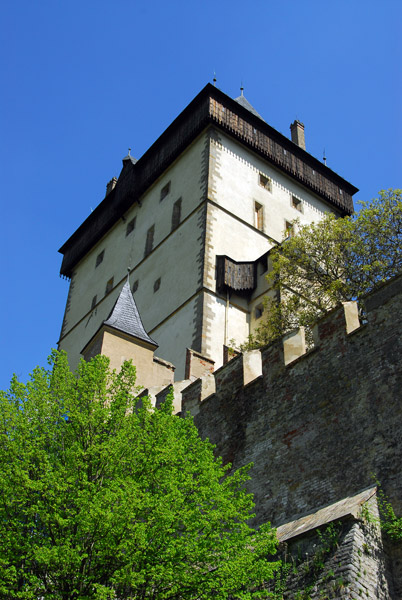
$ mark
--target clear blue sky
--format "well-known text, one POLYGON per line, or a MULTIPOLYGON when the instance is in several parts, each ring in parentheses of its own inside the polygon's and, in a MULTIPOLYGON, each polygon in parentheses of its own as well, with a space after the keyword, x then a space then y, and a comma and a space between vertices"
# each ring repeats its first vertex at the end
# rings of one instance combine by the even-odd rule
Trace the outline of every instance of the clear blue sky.
POLYGON ((254 1, 224 0, 183 1, 59 0, 3 0, 1 12, 1 91, 0 98, 1 140, 0 147, 2 219, 1 252, 1 361, 0 388, 7 388, 13 371, 24 381, 35 365, 45 365, 49 350, 57 345, 69 283, 59 278, 61 256, 56 251, 103 198, 107 181, 120 172, 122 159, 130 146, 138 159, 168 125, 216 73, 218 87, 235 98, 243 81, 246 97, 271 126, 289 136, 289 125, 296 117, 305 123, 307 150, 321 160, 324 147, 329 166, 360 189, 355 199, 370 199, 382 188, 401 187, 401 37, 402 3, 398 0, 355 0, 328 2, 313 0, 254 1))

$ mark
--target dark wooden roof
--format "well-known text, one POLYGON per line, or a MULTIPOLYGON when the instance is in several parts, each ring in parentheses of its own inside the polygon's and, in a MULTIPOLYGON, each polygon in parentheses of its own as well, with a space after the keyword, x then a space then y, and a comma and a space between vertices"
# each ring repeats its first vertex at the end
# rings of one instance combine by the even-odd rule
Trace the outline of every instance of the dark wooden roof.
POLYGON ((181 153, 206 126, 212 124, 238 140, 273 165, 309 189, 345 215, 353 213, 352 195, 359 190, 266 123, 265 121, 211 84, 207 84, 202 90, 135 164, 130 160, 125 161, 116 186, 72 235, 58 251, 64 255, 60 273, 67 277, 71 277, 75 265, 146 190, 181 153))

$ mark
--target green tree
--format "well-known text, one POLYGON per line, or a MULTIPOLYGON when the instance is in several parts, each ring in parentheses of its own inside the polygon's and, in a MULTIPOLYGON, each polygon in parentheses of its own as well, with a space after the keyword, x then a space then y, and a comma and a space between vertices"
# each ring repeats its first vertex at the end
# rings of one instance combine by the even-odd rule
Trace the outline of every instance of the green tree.
POLYGON ((328 214, 319 222, 304 226, 299 225, 297 235, 288 239, 270 252, 272 268, 267 278, 280 301, 267 298, 264 321, 244 347, 257 347, 267 343, 299 326, 309 327, 328 311, 345 301, 359 300, 382 283, 402 272, 402 190, 380 191, 379 197, 368 203, 363 202, 359 212, 350 217, 336 218, 334 214, 328 214))
POLYGON ((170 599, 246 599, 266 597, 261 590, 274 573, 276 565, 267 558, 276 550, 275 532, 267 525, 256 531, 247 524, 253 509, 252 497, 244 490, 249 468, 230 473, 213 455, 211 443, 200 439, 190 417, 182 418, 172 415, 172 399, 154 411, 146 400, 138 407, 134 398, 135 368, 126 362, 119 374, 109 372, 107 357, 98 356, 88 363, 81 362, 75 375, 70 372, 65 354, 54 352, 50 359, 50 369, 36 368, 26 386, 13 378, 9 392, 0 393, 0 597, 11 599, 87 599, 91 598, 170 599))

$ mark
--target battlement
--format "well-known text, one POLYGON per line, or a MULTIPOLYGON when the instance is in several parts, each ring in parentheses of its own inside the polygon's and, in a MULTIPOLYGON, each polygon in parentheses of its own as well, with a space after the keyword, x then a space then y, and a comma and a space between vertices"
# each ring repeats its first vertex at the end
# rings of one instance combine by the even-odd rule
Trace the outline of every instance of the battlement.
MULTIPOLYGON (((189 379, 173 384, 174 405, 176 412, 191 413, 202 438, 208 437, 224 460, 236 468, 254 462, 250 484, 256 503, 257 523, 270 519, 277 525, 293 520, 323 505, 333 503, 371 485, 373 472, 378 478, 397 509, 402 512, 402 482, 399 474, 402 461, 402 373, 400 357, 402 353, 402 277, 397 277, 364 299, 364 322, 360 323, 357 302, 347 302, 318 321, 314 332, 315 348, 307 350, 303 328, 297 330, 268 346, 239 355, 211 374, 211 364, 206 364, 205 374, 194 381, 189 379)), ((155 405, 160 404, 172 386, 162 386, 143 391, 152 396, 155 405)), ((195 357, 197 368, 203 364, 202 357, 190 352, 188 356, 195 357)))
MULTIPOLYGON (((308 537, 301 543, 308 544, 311 527, 316 527, 318 516, 326 524, 349 498, 360 498, 359 494, 373 485, 373 474, 380 481, 397 514, 402 513, 402 480, 400 474, 402 459, 402 367, 402 276, 388 282, 364 299, 361 323, 357 302, 347 302, 318 321, 314 333, 314 348, 307 350, 303 328, 297 330, 263 349, 243 353, 212 373, 207 373, 194 381, 188 380, 174 384, 175 408, 192 414, 201 436, 210 440, 225 463, 231 462, 234 469, 253 462, 249 487, 255 499, 256 524, 270 520, 278 529, 278 535, 296 548, 298 536, 308 537)), ((364 524, 353 514, 346 525, 340 551, 350 565, 349 584, 353 579, 355 563, 368 543, 364 524)), ((386 580, 382 563, 388 560, 382 548, 381 533, 376 533, 370 544, 378 545, 376 559, 367 558, 366 590, 373 590, 386 580)), ((394 555, 394 593, 384 588, 376 598, 397 598, 402 585, 402 574, 394 555)), ((155 395, 155 403, 162 401, 170 387, 165 387, 155 395)))
POLYGON ((182 410, 195 415, 199 413, 201 404, 213 394, 221 401, 229 400, 246 386, 261 377, 266 382, 283 373, 286 368, 290 370, 296 360, 315 361, 315 354, 319 352, 338 351, 343 354, 347 351, 348 337, 359 332, 363 337, 370 335, 364 330, 378 327, 379 321, 383 320, 385 312, 396 326, 394 317, 384 305, 390 301, 398 303, 394 312, 398 312, 402 290, 402 277, 398 277, 366 297, 364 304, 366 317, 363 325, 360 321, 358 303, 353 301, 343 303, 342 307, 333 310, 318 321, 314 329, 314 348, 307 351, 304 328, 297 329, 285 336, 280 340, 260 350, 247 351, 239 355, 210 375, 202 377, 183 389, 182 394, 182 410))
POLYGON ((402 385, 401 353, 402 277, 398 277, 367 296, 364 301, 364 323, 359 322, 357 302, 348 302, 323 317, 316 325, 314 349, 306 350, 304 330, 298 330, 262 349, 243 353, 213 373, 200 378, 181 389, 181 410, 192 414, 202 437, 207 437, 217 446, 216 452, 236 468, 250 462, 254 463, 250 488, 256 498, 258 522, 270 519, 277 524, 291 520, 326 503, 335 502, 372 484, 372 473, 376 474, 395 503, 402 509, 402 484, 399 473, 402 462, 402 404, 399 399, 402 385))
POLYGON ((201 403, 212 394, 216 394, 222 402, 258 378, 272 378, 276 373, 300 358, 327 346, 341 340, 354 332, 361 327, 358 312, 358 302, 344 302, 342 307, 333 311, 318 322, 314 331, 314 349, 307 351, 304 327, 297 329, 285 336, 279 341, 260 350, 247 351, 237 356, 212 374, 199 379, 183 389, 182 394, 182 411, 195 415, 199 413, 201 403))

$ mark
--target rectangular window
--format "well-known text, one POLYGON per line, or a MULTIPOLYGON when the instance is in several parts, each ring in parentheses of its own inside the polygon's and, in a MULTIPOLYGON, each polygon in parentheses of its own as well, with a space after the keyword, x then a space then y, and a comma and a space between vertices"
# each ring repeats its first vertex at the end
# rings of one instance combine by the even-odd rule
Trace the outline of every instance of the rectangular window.
POLYGON ((95 267, 97 267, 102 263, 104 256, 104 251, 105 253, 104 249, 101 253, 99 253, 96 259, 96 263, 95 267))
POLYGON ((126 236, 128 236, 134 230, 136 222, 136 217, 132 218, 134 219, 129 220, 131 221, 127 224, 126 231, 126 236))
POLYGON ((106 285, 105 294, 106 295, 112 290, 113 286, 113 284, 114 278, 112 277, 113 278, 109 279, 106 285))
POLYGON ((92 300, 91 306, 91 310, 95 307, 97 300, 97 295, 95 295, 92 300))
POLYGON ((285 239, 287 239, 294 236, 295 231, 294 230, 294 224, 288 221, 285 221, 285 239))
POLYGON ((259 274, 261 275, 265 273, 268 269, 268 259, 266 255, 265 257, 259 260, 259 274))
POLYGON ((144 258, 145 257, 152 251, 154 242, 154 232, 155 226, 153 225, 148 229, 147 234, 144 254, 144 258))
POLYGON ((172 214, 171 231, 172 231, 177 228, 180 223, 181 215, 181 208, 182 198, 180 198, 174 203, 173 208, 172 214))
POLYGON ((293 195, 292 196, 291 201, 292 207, 299 211, 300 212, 302 212, 302 200, 293 195))
POLYGON ((170 181, 161 189, 160 196, 160 201, 162 201, 170 192, 171 183, 170 181))
POLYGON ((260 203, 256 202, 254 204, 254 226, 261 231, 263 231, 264 222, 263 207, 260 203))
POLYGON ((270 178, 261 173, 259 173, 259 185, 263 187, 267 190, 271 192, 272 192, 272 182, 270 178))
POLYGON ((263 313, 263 310, 264 308, 262 303, 255 308, 255 319, 260 319, 263 313))

